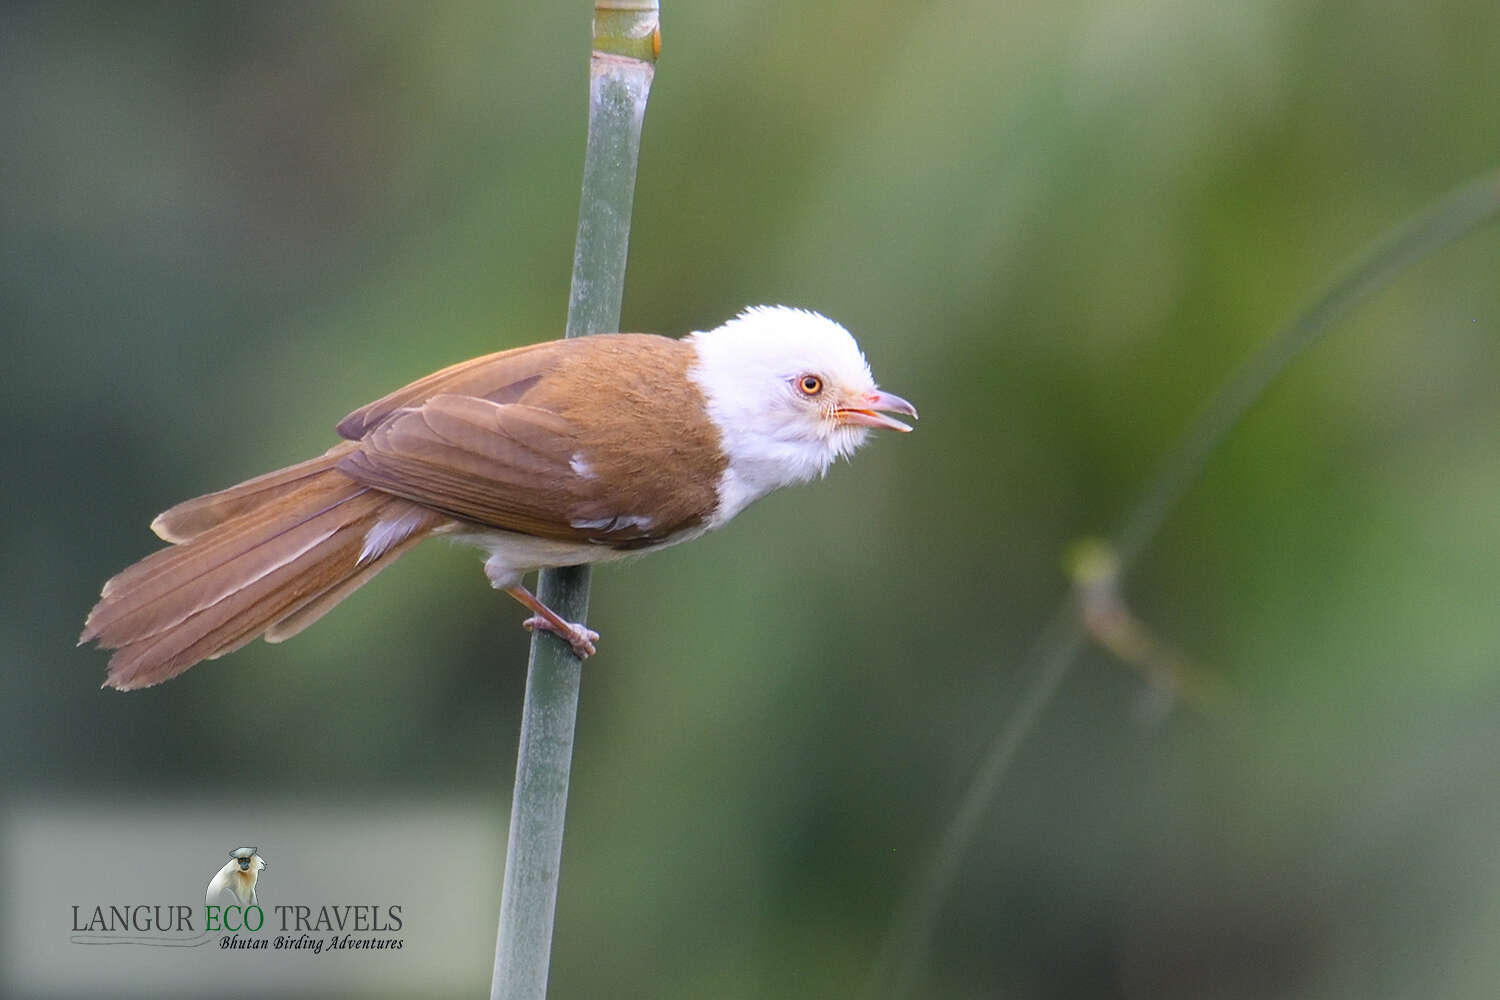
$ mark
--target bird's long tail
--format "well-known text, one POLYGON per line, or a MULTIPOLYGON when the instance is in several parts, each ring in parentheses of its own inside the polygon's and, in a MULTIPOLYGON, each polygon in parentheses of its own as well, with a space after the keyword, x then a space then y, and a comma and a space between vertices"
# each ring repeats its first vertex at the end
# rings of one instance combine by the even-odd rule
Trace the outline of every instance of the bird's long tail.
POLYGON ((263 634, 272 643, 286 639, 311 624, 446 520, 435 512, 355 482, 334 466, 355 444, 346 442, 313 459, 180 504, 154 519, 152 529, 172 545, 143 559, 107 581, 79 640, 113 650, 105 685, 124 690, 150 686, 171 678, 200 661, 227 654, 263 634))

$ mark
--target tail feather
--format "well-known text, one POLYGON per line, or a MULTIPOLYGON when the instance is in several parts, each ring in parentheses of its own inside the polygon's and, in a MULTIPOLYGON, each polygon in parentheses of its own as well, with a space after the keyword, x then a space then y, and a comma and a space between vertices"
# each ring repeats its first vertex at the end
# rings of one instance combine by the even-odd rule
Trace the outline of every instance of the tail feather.
POLYGON ((317 621, 407 550, 426 538, 431 527, 409 536, 403 541, 387 549, 373 559, 368 559, 358 572, 270 626, 263 634, 268 643, 280 643, 296 635, 317 621))
POLYGON ((151 524, 152 531, 164 540, 177 544, 192 540, 213 527, 265 507, 277 499, 300 489, 311 479, 322 474, 358 444, 350 440, 334 446, 321 456, 256 477, 226 489, 191 499, 178 504, 157 516, 151 524))
MULTIPOLYGON (((208 565, 210 549, 223 560, 244 552, 264 538, 255 529, 285 528, 297 522, 288 520, 288 511, 313 510, 349 497, 357 488, 347 477, 331 472, 346 450, 341 445, 319 457, 177 505, 157 517, 151 527, 161 537, 178 545, 196 541, 201 562, 208 565), (238 531, 209 533, 214 527, 233 521, 238 531)), ((156 552, 124 570, 106 582, 100 595, 106 599, 129 590, 134 603, 161 596, 164 590, 181 585, 180 567, 181 549, 173 548, 156 552)), ((90 616, 101 615, 101 624, 121 610, 102 601, 90 616)), ((93 638, 87 629, 81 642, 93 638)))
MULTIPOLYGON (((287 469, 200 500, 233 495, 229 501, 205 504, 187 521, 173 521, 172 530, 191 540, 147 557, 109 581, 86 623, 80 642, 93 641, 114 651, 105 684, 122 690, 149 686, 173 677, 198 662, 232 652, 265 632, 274 642, 306 627, 439 525, 443 517, 400 499, 360 485, 331 467, 337 455, 287 469), (367 550, 367 539, 382 526, 398 520, 411 530, 376 552, 367 550), (272 486, 244 489, 280 477, 272 486)), ((190 509, 196 500, 172 509, 190 509)))
MULTIPOLYGON (((263 581, 284 581, 326 555, 327 544, 348 524, 361 525, 383 501, 379 496, 362 493, 313 513, 297 511, 288 515, 301 521, 268 537, 252 532, 244 551, 236 554, 226 546, 210 547, 207 552, 194 551, 193 542, 172 551, 175 565, 158 574, 150 591, 163 590, 157 595, 126 591, 104 610, 116 613, 97 627, 101 639, 121 645, 144 642, 203 613, 242 598, 250 587, 263 581)), ((245 529, 233 524, 218 532, 242 534, 245 529)))
POLYGON ((225 654, 254 639, 270 625, 341 582, 354 565, 366 522, 360 520, 337 527, 329 534, 319 525, 313 542, 295 558, 266 573, 249 575, 231 592, 206 607, 193 612, 174 625, 136 642, 127 642, 111 659, 108 683, 121 689, 152 685, 175 675, 201 660, 225 654))
POLYGON ((81 642, 103 637, 118 643, 142 640, 217 602, 253 580, 293 560, 321 542, 346 521, 363 517, 379 494, 368 500, 364 489, 357 487, 330 501, 326 490, 284 499, 268 509, 214 529, 191 542, 155 553, 107 582, 101 600, 88 617, 81 642))

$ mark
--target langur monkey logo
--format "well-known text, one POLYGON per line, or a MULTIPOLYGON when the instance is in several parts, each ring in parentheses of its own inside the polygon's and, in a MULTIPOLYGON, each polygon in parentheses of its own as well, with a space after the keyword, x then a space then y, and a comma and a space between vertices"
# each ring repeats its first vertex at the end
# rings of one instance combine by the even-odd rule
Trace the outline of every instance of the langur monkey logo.
POLYGON ((206 905, 250 907, 258 904, 256 889, 260 871, 267 867, 267 863, 258 853, 258 847, 239 847, 229 853, 231 860, 220 869, 208 885, 206 892, 206 905))
POLYGON ((74 909, 74 934, 69 941, 76 944, 123 944, 197 947, 208 942, 210 934, 219 929, 257 931, 264 922, 257 896, 258 875, 268 864, 258 853, 258 847, 239 847, 230 852, 230 860, 213 877, 206 890, 207 917, 210 926, 191 938, 129 936, 94 932, 117 930, 112 921, 145 920, 146 926, 133 925, 134 929, 168 931, 174 923, 178 929, 192 930, 188 906, 164 906, 108 907, 110 917, 104 915, 104 907, 95 907, 94 917, 85 925, 80 925, 79 906, 74 909), (257 919, 253 926, 247 926, 246 917, 253 910, 257 919), (211 927, 217 920, 219 928, 211 927))

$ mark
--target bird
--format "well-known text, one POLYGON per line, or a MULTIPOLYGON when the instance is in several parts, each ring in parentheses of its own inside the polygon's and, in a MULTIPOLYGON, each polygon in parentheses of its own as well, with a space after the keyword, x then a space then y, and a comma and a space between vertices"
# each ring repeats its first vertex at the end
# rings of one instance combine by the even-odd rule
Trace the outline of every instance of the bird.
POLYGON ((317 457, 178 504, 154 518, 152 531, 170 544, 107 580, 78 640, 112 651, 104 686, 126 691, 160 684, 196 664, 234 652, 260 635, 274 644, 300 633, 416 544, 443 535, 482 549, 487 580, 533 613, 522 626, 557 634, 581 660, 595 653, 599 633, 561 617, 521 584, 526 574, 540 568, 601 563, 687 541, 719 527, 772 490, 822 477, 837 459, 849 457, 876 428, 904 432, 912 427, 889 414, 918 417, 913 404, 878 387, 850 331, 817 312, 783 306, 755 306, 711 329, 676 338, 637 333, 608 333, 549 341, 489 354, 438 370, 348 414, 336 426, 342 441, 317 457))

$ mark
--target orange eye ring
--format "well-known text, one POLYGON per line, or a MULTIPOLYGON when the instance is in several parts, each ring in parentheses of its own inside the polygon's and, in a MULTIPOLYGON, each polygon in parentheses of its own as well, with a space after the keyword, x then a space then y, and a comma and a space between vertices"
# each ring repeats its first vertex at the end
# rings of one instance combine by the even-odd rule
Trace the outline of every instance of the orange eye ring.
POLYGON ((811 374, 806 374, 797 379, 797 386, 802 393, 808 396, 817 396, 823 389, 823 382, 818 376, 811 374))

